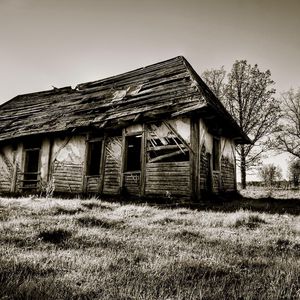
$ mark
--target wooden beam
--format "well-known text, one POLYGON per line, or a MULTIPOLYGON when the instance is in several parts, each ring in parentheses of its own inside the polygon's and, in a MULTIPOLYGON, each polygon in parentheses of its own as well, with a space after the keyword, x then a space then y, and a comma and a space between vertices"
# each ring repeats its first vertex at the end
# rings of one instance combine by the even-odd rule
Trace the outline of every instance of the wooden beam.
POLYGON ((126 159, 126 132, 125 127, 122 131, 122 141, 121 158, 121 171, 120 169, 121 182, 120 187, 122 193, 124 186, 124 174, 126 159))
POLYGON ((88 150, 88 143, 90 136, 89 132, 86 136, 85 146, 84 161, 82 171, 82 192, 85 193, 87 189, 87 182, 86 178, 87 168, 88 150))
POLYGON ((15 192, 16 185, 17 179, 17 161, 15 160, 13 168, 13 174, 11 182, 11 186, 10 190, 11 192, 15 192))
POLYGON ((199 183, 200 185, 199 162, 200 159, 199 154, 199 119, 195 117, 196 118, 191 118, 191 146, 194 151, 191 155, 190 158, 190 172, 191 190, 191 194, 194 201, 199 201, 200 199, 200 188, 199 183))
POLYGON ((101 150, 100 167, 100 179, 99 184, 98 191, 100 194, 103 193, 104 180, 105 172, 106 154, 106 145, 107 139, 106 135, 105 135, 102 141, 101 150))
POLYGON ((178 145, 171 145, 155 146, 149 147, 147 150, 147 152, 152 151, 169 150, 176 149, 180 148, 181 149, 185 147, 183 144, 179 144, 180 146, 179 148, 178 145))
MULTIPOLYGON (((166 158, 169 158, 177 155, 182 153, 182 150, 178 150, 167 154, 162 155, 155 158, 149 160, 149 163, 160 161, 166 158)), ((186 149, 183 151, 187 152, 188 150, 186 149)))
POLYGON ((177 136, 178 139, 193 153, 194 153, 194 151, 190 146, 178 132, 167 122, 165 121, 163 121, 163 125, 164 123, 170 131, 177 136))
POLYGON ((140 195, 143 196, 145 195, 146 177, 146 168, 147 150, 147 137, 146 128, 147 128, 144 123, 143 126, 143 130, 141 142, 141 165, 140 184, 140 195))
POLYGON ((178 116, 192 111, 198 110, 207 106, 207 103, 201 103, 182 109, 176 112, 171 114, 172 117, 178 116))

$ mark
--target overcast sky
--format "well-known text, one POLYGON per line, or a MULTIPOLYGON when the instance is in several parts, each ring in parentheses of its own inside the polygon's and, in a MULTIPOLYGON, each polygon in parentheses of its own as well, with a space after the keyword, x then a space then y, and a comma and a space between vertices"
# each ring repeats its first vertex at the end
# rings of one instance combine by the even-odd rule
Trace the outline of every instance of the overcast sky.
POLYGON ((205 69, 217 68, 223 65, 229 71, 235 59, 247 59, 250 64, 257 63, 262 70, 270 69, 278 92, 300 86, 300 0, 294 0, 180 0, 148 0, 108 0, 0 0, 0 104, 19 94, 50 89, 52 85, 58 87, 70 85, 74 87, 78 83, 100 79, 176 56, 184 55, 200 75, 205 69))

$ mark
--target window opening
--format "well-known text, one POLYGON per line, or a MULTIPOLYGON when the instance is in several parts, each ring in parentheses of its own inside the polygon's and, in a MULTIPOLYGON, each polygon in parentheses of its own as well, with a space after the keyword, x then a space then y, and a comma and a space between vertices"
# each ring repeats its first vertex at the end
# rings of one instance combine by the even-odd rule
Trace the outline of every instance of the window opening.
POLYGON ((215 137, 213 137, 213 166, 213 170, 218 171, 220 170, 220 139, 215 137))
POLYGON ((151 163, 152 162, 178 162, 189 161, 189 150, 179 137, 172 132, 168 130, 161 134, 162 130, 155 125, 151 125, 149 129, 150 129, 149 134, 147 141, 147 161, 151 163))
POLYGON ((100 175, 100 167, 102 151, 102 141, 92 141, 88 143, 88 151, 87 170, 87 175, 90 176, 95 176, 100 175))
POLYGON ((23 187, 30 188, 36 188, 39 180, 39 163, 40 149, 41 145, 40 141, 34 140, 31 141, 24 144, 25 157, 24 174, 23 187))
POLYGON ((125 172, 128 171, 140 171, 141 169, 141 137, 140 135, 138 136, 127 136, 126 139, 126 159, 125 172))

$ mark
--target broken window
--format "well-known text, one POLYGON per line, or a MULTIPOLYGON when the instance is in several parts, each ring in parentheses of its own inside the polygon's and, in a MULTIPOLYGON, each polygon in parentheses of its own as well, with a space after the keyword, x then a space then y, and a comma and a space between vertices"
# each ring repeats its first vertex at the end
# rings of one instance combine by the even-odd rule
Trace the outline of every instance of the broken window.
POLYGON ((87 168, 87 175, 90 176, 95 176, 100 175, 100 169, 102 150, 102 141, 96 140, 98 141, 89 141, 88 144, 88 149, 87 168))
POLYGON ((213 149, 212 149, 213 169, 215 171, 219 171, 220 169, 220 139, 215 137, 213 137, 213 149))
POLYGON ((171 130, 164 125, 158 127, 153 124, 149 127, 149 132, 147 142, 147 162, 176 162, 189 161, 189 150, 186 143, 182 137, 177 133, 173 130, 171 130))
POLYGON ((137 136, 127 136, 126 139, 126 153, 125 168, 125 172, 130 171, 140 171, 141 169, 141 135, 137 136))

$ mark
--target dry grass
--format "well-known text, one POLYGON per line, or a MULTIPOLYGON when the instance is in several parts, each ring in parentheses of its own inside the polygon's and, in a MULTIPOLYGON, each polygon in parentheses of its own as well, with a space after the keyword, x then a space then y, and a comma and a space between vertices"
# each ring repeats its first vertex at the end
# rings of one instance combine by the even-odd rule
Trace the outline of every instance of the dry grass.
POLYGON ((16 199, 0 198, 0 299, 249 299, 300 299, 300 217, 292 214, 273 214, 253 212, 242 210, 231 212, 198 211, 181 208, 175 209, 161 209, 144 205, 126 205, 104 202, 96 199, 90 200, 35 199, 25 198, 16 199))
POLYGON ((271 189, 263 187, 252 187, 250 186, 246 188, 248 189, 240 190, 240 193, 245 197, 254 198, 252 199, 266 198, 270 197, 276 199, 300 199, 300 189, 294 189, 296 190, 288 189, 280 189, 273 187, 271 189))

